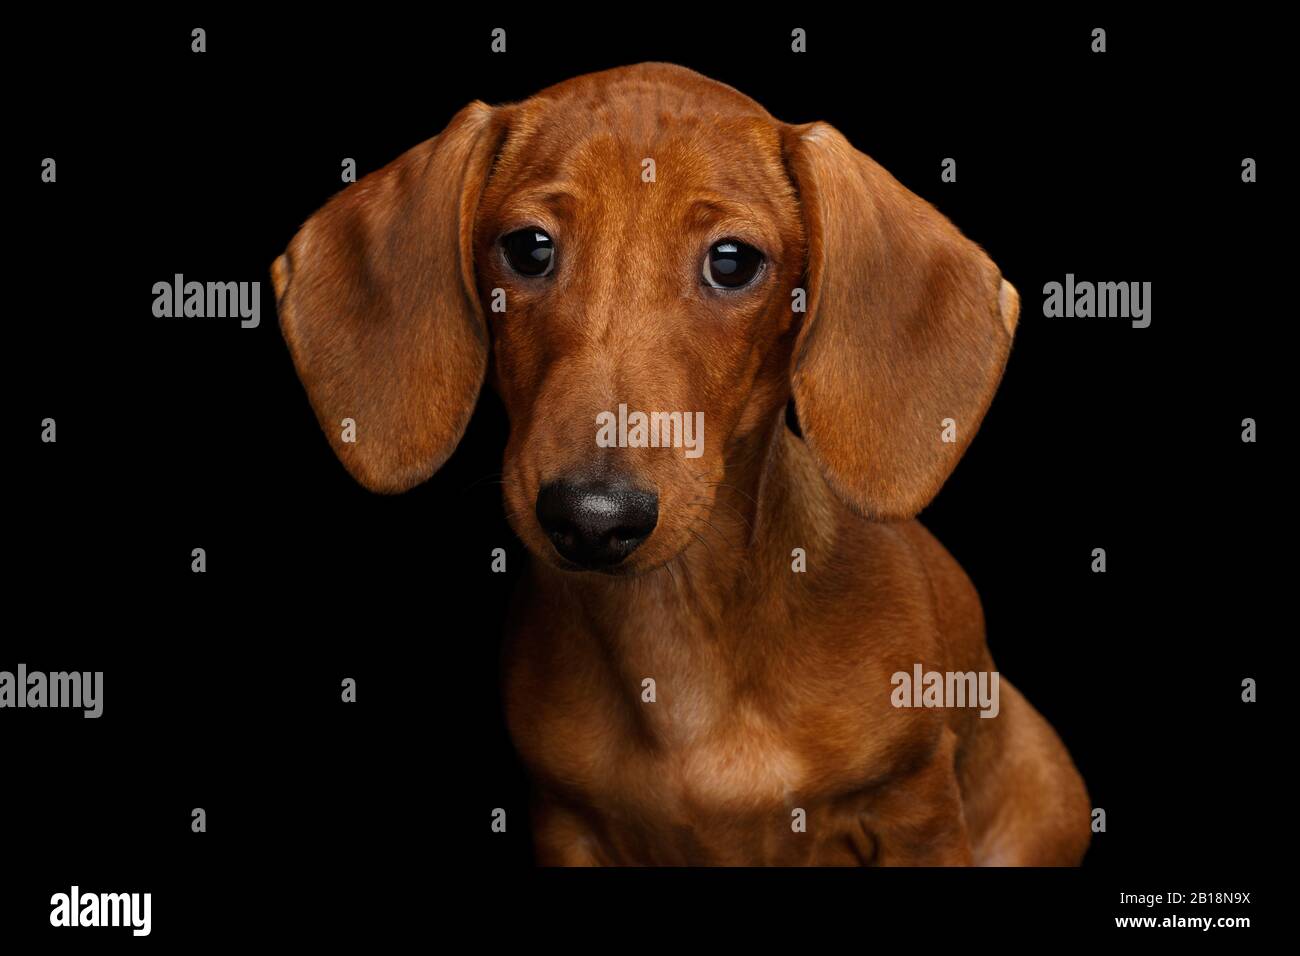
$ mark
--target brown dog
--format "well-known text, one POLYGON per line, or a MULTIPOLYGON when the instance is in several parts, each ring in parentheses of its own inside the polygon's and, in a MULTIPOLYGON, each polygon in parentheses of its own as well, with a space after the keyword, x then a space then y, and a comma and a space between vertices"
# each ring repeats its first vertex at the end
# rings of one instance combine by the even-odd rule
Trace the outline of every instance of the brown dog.
POLYGON ((512 736, 536 783, 535 831, 540 862, 562 864, 1078 864, 1089 842, 1089 805, 1082 781, 1053 728, 1004 680, 995 718, 970 707, 898 707, 897 673, 992 673, 979 599, 961 568, 912 517, 935 495, 976 431, 1001 376, 1018 314, 1018 296, 981 249, 827 124, 784 125, 738 91, 675 65, 647 64, 572 79, 513 106, 467 105, 440 134, 335 197, 306 223, 273 268, 283 332, 320 423, 347 469, 371 490, 398 493, 430 477, 457 445, 488 373, 511 419, 503 478, 512 526, 537 558, 512 610, 505 693, 512 736), (648 441, 626 409, 654 412, 648 441), (791 396, 803 431, 801 441, 783 423, 791 396), (355 441, 342 440, 344 418, 355 421, 355 441))

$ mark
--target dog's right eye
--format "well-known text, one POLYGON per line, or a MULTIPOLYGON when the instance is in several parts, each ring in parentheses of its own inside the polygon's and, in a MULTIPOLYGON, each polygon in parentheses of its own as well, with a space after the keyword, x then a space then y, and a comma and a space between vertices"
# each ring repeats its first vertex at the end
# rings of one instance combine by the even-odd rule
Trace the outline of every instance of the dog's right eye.
POLYGON ((510 233, 502 238, 501 243, 507 260, 513 270, 526 277, 541 277, 550 273, 554 267, 555 255, 554 243, 550 236, 538 229, 529 228, 510 233))

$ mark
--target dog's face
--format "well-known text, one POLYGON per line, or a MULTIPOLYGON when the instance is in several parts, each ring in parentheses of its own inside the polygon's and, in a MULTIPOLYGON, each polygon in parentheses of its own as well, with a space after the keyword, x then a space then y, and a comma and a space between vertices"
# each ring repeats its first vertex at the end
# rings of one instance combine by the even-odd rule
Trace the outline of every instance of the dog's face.
POLYGON ((374 491, 401 491, 428 477, 450 453, 462 433, 485 375, 495 384, 511 419, 503 481, 512 526, 535 554, 567 570, 636 573, 664 564, 694 541, 733 465, 775 424, 792 395, 809 447, 832 488, 856 511, 880 519, 914 514, 936 492, 978 426, 1002 371, 1017 313, 1016 295, 978 247, 825 124, 788 127, 736 91, 681 68, 649 64, 577 78, 512 107, 463 109, 443 133, 342 193, 308 222, 273 268, 284 334, 322 425, 348 470, 374 491), (344 418, 354 421, 355 443, 341 437, 344 418))
POLYGON ((571 82, 516 107, 476 213, 474 253, 479 300, 488 305, 494 381, 509 414, 511 428, 502 477, 514 529, 536 554, 570 569, 596 568, 628 574, 663 564, 689 544, 724 478, 728 448, 767 424, 787 399, 793 291, 805 267, 802 217, 782 155, 781 129, 751 103, 721 85, 684 89, 640 82, 601 84, 571 82))

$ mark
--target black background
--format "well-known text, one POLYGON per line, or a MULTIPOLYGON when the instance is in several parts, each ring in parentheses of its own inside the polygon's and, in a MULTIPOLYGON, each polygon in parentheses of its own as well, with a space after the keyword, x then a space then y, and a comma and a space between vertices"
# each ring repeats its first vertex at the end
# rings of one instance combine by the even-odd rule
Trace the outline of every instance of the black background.
MULTIPOLYGON (((1259 915, 1268 897, 1260 868, 1276 832, 1274 722, 1281 585, 1280 366, 1285 357, 1279 206, 1277 27, 1262 20, 1144 23, 1119 14, 967 20, 932 12, 896 22, 822 11, 628 5, 599 16, 560 7, 474 16, 368 11, 237 20, 206 11, 137 19, 61 17, 16 21, 9 33, 11 250, 4 392, 16 436, 9 444, 9 615, 0 669, 105 671, 104 717, 54 710, 0 711, 0 937, 47 932, 52 892, 151 890, 155 941, 167 945, 268 935, 327 941, 417 935, 463 920, 489 940, 508 929, 515 906, 537 907, 525 927, 536 940, 578 938, 594 917, 654 908, 622 925, 634 936, 686 911, 716 926, 826 925, 823 916, 852 916, 864 941, 926 921, 981 935, 1046 920, 1066 934, 1113 930, 1119 891, 1253 890, 1251 906, 1182 908, 1187 915, 1259 915), (503 609, 526 553, 504 523, 498 484, 507 424, 497 398, 486 390, 461 448, 434 479, 402 497, 374 497, 348 478, 322 438, 277 329, 268 268, 303 221, 337 190, 344 156, 364 175, 437 132, 469 100, 516 101, 568 76, 644 60, 672 60, 738 87, 787 122, 828 121, 986 248, 1024 300, 1009 370, 977 440, 923 520, 968 571, 983 598, 994 659, 1065 739, 1107 824, 1078 873, 559 873, 531 868, 524 779, 504 730, 496 675, 503 609), (1152 282, 1152 325, 1042 317, 1043 283, 1077 279, 1152 282), (197 281, 262 281, 262 322, 153 318, 151 286, 177 273, 197 281), (1262 702, 1241 703, 1242 678, 1261 680, 1262 702), (490 574, 492 548, 508 550, 510 574, 490 574), (792 27, 808 29, 808 54, 789 52, 792 27), (1092 27, 1108 29, 1108 53, 1089 52, 1092 27), (494 26, 508 29, 508 54, 488 50, 494 26), (1259 421, 1260 443, 1240 442, 1242 418, 1259 421), (490 832, 491 808, 508 809, 508 833, 490 832), (44 417, 58 420, 58 444, 38 441, 44 417), (1241 183, 1245 156, 1259 160, 1260 183, 1241 183), (192 27, 207 29, 208 53, 190 53, 192 27), (58 160, 57 184, 39 182, 43 157, 58 160), (358 680, 358 703, 340 703, 342 678, 358 680), (190 832, 191 808, 207 809, 208 833, 190 832), (208 573, 190 573, 193 547, 207 549, 208 573), (957 158, 958 182, 939 181, 942 158, 957 158), (1108 573, 1090 572, 1092 548, 1107 549, 1108 573)), ((124 930, 61 930, 55 942, 147 945, 124 930)))

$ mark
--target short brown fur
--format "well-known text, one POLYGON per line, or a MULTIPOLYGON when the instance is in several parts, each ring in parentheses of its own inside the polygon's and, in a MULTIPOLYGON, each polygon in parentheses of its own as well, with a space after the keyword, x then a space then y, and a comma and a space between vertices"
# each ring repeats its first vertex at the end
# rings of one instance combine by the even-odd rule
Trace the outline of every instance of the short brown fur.
POLYGON ((457 445, 486 374, 510 414, 503 483, 511 524, 536 557, 511 607, 504 694, 513 738, 534 779, 538 860, 547 864, 1078 864, 1089 842, 1089 802, 1080 776, 1054 730, 1005 679, 999 716, 983 720, 974 709, 898 709, 889 702, 895 671, 992 671, 979 599, 962 569, 912 517, 936 494, 974 434, 1000 380, 1018 315, 1019 298, 983 251, 827 124, 784 125, 738 91, 676 66, 645 64, 572 79, 514 106, 467 106, 442 133, 341 193, 308 221, 272 269, 283 331, 318 418, 345 466, 371 490, 397 493, 429 477, 457 445), (542 483, 573 474, 630 476, 659 494, 659 523, 647 542, 610 573, 576 572, 558 555, 532 514, 542 483), (594 417, 623 403, 634 409, 703 410, 707 429, 702 458, 671 448, 596 448, 594 417), (739 238, 764 252, 768 267, 750 289, 720 295, 700 283, 698 269, 711 242, 739 238), (556 240, 556 273, 541 283, 511 273, 497 240, 523 226, 543 228, 556 240), (784 427, 784 409, 793 397, 804 440, 784 427), (507 312, 485 310, 496 288, 506 290, 507 312), (357 421, 357 443, 339 439, 342 418, 357 421), (792 548, 805 549, 807 573, 791 573, 792 548), (807 289, 807 312, 791 310, 795 289, 807 289), (645 157, 656 160, 656 181, 641 181, 645 157), (645 677, 656 681, 657 701, 642 702, 645 677), (954 422, 956 442, 939 440, 946 418, 954 422), (796 808, 808 815, 804 833, 790 826, 796 808))

